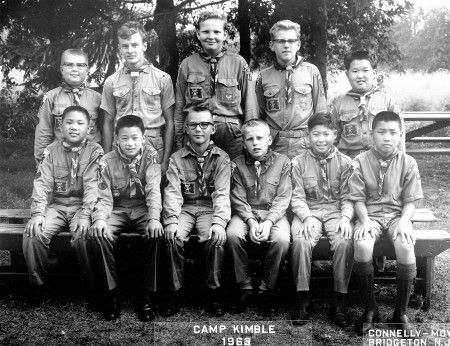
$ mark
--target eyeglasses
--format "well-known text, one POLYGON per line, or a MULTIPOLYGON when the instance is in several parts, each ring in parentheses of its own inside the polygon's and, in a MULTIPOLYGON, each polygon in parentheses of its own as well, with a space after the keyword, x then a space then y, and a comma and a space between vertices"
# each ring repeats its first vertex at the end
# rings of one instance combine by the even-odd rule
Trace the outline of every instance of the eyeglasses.
POLYGON ((292 45, 299 41, 298 39, 291 39, 287 40, 281 39, 273 39, 275 40, 271 40, 281 46, 287 45, 285 44, 288 43, 290 45, 292 45))
POLYGON ((75 66, 78 69, 86 68, 88 65, 85 63, 74 63, 66 62, 62 64, 63 66, 73 69, 75 66))
POLYGON ((186 125, 189 129, 194 130, 198 127, 196 126, 200 126, 200 128, 204 130, 205 129, 209 127, 207 126, 212 126, 215 124, 208 122, 199 122, 201 123, 189 122, 191 123, 187 123, 186 125))

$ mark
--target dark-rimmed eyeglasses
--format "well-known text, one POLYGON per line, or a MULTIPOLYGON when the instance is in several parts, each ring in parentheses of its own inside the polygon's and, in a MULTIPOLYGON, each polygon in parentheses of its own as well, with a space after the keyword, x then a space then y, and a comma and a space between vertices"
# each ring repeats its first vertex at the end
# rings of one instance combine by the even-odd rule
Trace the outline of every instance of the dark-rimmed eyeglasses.
POLYGON ((213 126, 214 124, 210 122, 200 122, 198 123, 194 122, 190 122, 186 124, 186 125, 189 129, 194 130, 199 126, 203 130, 209 127, 207 126, 213 126))
POLYGON ((85 63, 74 63, 66 62, 62 64, 65 67, 69 68, 73 68, 75 67, 79 69, 86 68, 88 65, 85 63))
POLYGON ((287 40, 281 39, 275 39, 271 41, 274 42, 279 45, 282 46, 286 45, 286 43, 289 43, 287 44, 292 45, 299 41, 298 39, 291 39, 287 40))

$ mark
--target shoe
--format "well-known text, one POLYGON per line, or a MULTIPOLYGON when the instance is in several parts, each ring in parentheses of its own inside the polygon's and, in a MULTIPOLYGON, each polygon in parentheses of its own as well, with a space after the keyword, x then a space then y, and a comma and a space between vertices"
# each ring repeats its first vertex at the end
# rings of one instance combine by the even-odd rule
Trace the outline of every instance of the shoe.
POLYGON ((155 301, 155 296, 154 292, 148 292, 142 295, 141 299, 138 314, 139 321, 140 320, 144 322, 148 322, 155 319, 156 315, 156 308, 154 303, 155 301))
POLYGON ((379 320, 380 320, 378 307, 374 307, 376 308, 370 310, 366 310, 358 321, 355 326, 355 330, 358 335, 363 335, 367 333, 370 329, 374 329, 374 327, 373 323, 379 322, 379 320))
POLYGON ((403 332, 403 337, 408 338, 412 338, 416 333, 416 329, 412 323, 410 323, 408 316, 405 314, 400 316, 396 316, 396 313, 393 314, 395 315, 391 318, 390 323, 394 323, 399 325, 397 329, 397 330, 401 329, 403 332))
POLYGON ((232 308, 235 310, 241 312, 245 310, 251 303, 253 295, 253 293, 251 289, 241 289, 237 292, 232 308))
POLYGON ((330 311, 330 317, 334 324, 341 327, 347 327, 349 324, 349 320, 348 311, 346 307, 344 306, 331 306, 330 311))
POLYGON ((224 310, 224 306, 222 298, 223 294, 222 293, 222 289, 219 288, 215 289, 208 289, 209 301, 208 309, 211 314, 215 317, 220 317, 224 315, 225 314, 224 310))
POLYGON ((119 299, 117 291, 117 289, 113 289, 113 290, 108 291, 105 295, 103 302, 102 316, 104 320, 110 321, 114 320, 120 317, 120 306, 119 299))
POLYGON ((290 319, 292 320, 292 324, 297 326, 301 326, 307 324, 311 318, 306 306, 302 306, 298 305, 299 306, 294 307, 291 311, 290 319))
POLYGON ((166 298, 160 311, 162 316, 167 317, 169 317, 177 313, 180 309, 178 303, 178 291, 168 291, 166 297, 166 298))
POLYGON ((274 303, 275 298, 274 294, 272 290, 258 290, 257 295, 257 303, 258 305, 261 310, 262 315, 269 318, 274 317, 276 312, 275 309, 275 301, 274 303))

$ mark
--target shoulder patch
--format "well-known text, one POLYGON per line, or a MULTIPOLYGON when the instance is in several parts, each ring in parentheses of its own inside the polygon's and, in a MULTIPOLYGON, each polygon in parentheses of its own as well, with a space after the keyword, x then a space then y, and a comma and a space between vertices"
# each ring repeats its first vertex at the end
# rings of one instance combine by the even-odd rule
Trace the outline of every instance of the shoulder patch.
POLYGON ((256 84, 257 86, 260 82, 262 78, 261 74, 259 74, 256 80, 256 84))
POLYGON ((41 163, 47 158, 50 156, 50 151, 48 149, 44 149, 44 151, 42 155, 41 163))
POLYGON ((231 161, 231 174, 232 176, 237 166, 235 162, 233 161, 231 161))
POLYGON ((48 96, 46 92, 43 97, 42 102, 40 108, 42 108, 48 98, 48 96))
POLYGON ((108 164, 104 161, 100 161, 98 167, 98 185, 99 189, 104 190, 108 187, 107 186, 103 178, 103 174, 104 170, 107 165, 108 164))

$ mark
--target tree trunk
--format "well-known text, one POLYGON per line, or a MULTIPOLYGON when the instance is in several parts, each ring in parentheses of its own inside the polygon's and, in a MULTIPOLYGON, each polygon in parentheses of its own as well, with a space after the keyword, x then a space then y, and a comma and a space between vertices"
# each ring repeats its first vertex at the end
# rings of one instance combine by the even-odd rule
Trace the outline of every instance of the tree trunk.
POLYGON ((251 58, 251 40, 250 36, 249 13, 249 7, 248 0, 238 0, 238 26, 240 37, 240 55, 244 57, 248 64, 251 58))
POLYGON ((311 52, 312 62, 319 70, 323 80, 325 90, 326 92, 328 87, 327 80, 327 0, 310 0, 311 16, 311 52))

